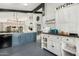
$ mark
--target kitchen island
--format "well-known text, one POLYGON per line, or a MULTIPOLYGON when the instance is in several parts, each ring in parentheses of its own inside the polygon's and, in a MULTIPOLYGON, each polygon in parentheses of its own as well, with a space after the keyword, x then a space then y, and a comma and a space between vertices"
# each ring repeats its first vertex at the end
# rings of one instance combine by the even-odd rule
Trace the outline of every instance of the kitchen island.
POLYGON ((9 47, 13 47, 25 44, 33 42, 36 40, 36 32, 32 32, 30 33, 0 33, 0 49, 9 47))

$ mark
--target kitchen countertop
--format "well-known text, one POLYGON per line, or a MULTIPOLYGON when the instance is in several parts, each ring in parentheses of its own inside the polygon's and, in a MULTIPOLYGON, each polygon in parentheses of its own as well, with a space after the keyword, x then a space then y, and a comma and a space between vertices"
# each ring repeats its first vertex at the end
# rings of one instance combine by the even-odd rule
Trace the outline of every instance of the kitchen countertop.
POLYGON ((0 35, 5 34, 17 34, 15 33, 0 33, 0 35))
POLYGON ((70 37, 79 38, 79 36, 70 36, 62 35, 50 33, 40 32, 43 34, 55 35, 59 36, 63 36, 70 37))
POLYGON ((19 33, 0 33, 0 35, 5 34, 21 34, 19 33))
POLYGON ((0 35, 7 34, 18 34, 29 33, 33 33, 31 32, 14 32, 16 33, 11 32, 9 33, 0 33, 0 35))

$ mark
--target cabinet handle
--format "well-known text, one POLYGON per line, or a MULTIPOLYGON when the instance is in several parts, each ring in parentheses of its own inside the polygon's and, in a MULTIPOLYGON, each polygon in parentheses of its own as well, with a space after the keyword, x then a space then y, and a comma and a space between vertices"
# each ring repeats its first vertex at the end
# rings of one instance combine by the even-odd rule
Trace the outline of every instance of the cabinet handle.
POLYGON ((69 41, 69 39, 65 39, 68 41, 69 41))
POLYGON ((56 38, 59 39, 59 37, 56 38))
POLYGON ((44 37, 43 38, 44 40, 44 37))
POLYGON ((54 47, 53 45, 52 47, 54 47))

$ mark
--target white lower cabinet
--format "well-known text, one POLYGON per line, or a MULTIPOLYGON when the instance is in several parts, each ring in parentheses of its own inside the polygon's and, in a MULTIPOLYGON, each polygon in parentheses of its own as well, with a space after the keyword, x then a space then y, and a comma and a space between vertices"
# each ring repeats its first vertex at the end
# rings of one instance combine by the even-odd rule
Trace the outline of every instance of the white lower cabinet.
POLYGON ((47 45, 48 43, 47 48, 50 52, 51 52, 55 54, 55 50, 56 48, 54 42, 50 41, 48 41, 47 45))
POLYGON ((49 50, 53 53, 60 56, 61 54, 61 39, 62 41, 61 36, 59 39, 59 37, 54 35, 50 35, 50 39, 46 42, 48 42, 48 46, 47 44, 49 50))
POLYGON ((79 43, 77 42, 79 42, 78 38, 74 37, 61 36, 48 34, 42 34, 41 37, 41 47, 46 49, 55 54, 59 56, 70 56, 79 55, 79 43))
POLYGON ((79 56, 79 39, 77 39, 76 42, 76 56, 79 56))
POLYGON ((61 54, 61 41, 62 41, 61 37, 53 35, 46 34, 42 34, 41 37, 42 41, 41 39, 41 47, 46 49, 55 54, 60 56, 61 54))
POLYGON ((77 51, 76 50, 76 42, 77 38, 73 37, 63 37, 62 42, 62 55, 65 56, 75 56, 77 51))
POLYGON ((45 34, 41 34, 41 48, 43 48, 47 49, 47 36, 45 34))

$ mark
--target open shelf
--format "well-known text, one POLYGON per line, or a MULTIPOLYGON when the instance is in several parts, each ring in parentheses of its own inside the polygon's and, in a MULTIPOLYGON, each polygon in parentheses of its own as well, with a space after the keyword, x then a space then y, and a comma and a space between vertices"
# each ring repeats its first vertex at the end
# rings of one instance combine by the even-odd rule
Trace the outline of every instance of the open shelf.
POLYGON ((76 55, 76 46, 69 43, 67 43, 63 42, 62 47, 63 55, 68 56, 68 55, 70 56, 74 55, 72 56, 76 55))
POLYGON ((63 49, 63 50, 68 52, 72 54, 76 54, 76 51, 74 51, 67 49, 63 49))
POLYGON ((69 52, 71 51, 63 50, 63 56, 75 56, 76 54, 69 52))

